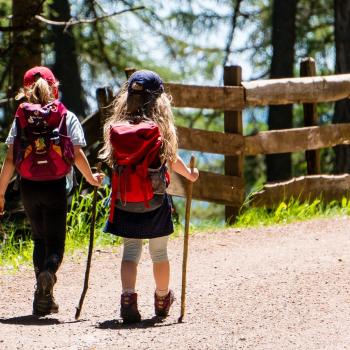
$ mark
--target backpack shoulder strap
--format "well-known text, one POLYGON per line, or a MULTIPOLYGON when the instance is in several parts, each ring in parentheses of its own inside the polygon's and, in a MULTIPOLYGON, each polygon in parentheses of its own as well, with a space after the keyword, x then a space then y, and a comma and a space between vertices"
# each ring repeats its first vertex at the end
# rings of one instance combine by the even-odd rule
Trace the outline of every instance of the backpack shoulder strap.
POLYGON ((68 112, 68 111, 62 102, 58 100, 56 100, 43 107, 43 109, 50 109, 49 122, 50 125, 57 127, 60 133, 64 135, 67 135, 66 117, 68 112))
POLYGON ((17 130, 18 133, 18 129, 23 129, 26 125, 27 127, 28 122, 25 115, 25 111, 26 103, 21 103, 18 107, 16 112, 15 114, 15 118, 17 130))

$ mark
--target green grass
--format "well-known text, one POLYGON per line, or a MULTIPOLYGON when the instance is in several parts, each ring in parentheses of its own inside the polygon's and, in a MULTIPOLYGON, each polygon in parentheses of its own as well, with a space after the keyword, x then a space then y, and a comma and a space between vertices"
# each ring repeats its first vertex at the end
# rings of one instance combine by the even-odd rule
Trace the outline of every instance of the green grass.
MULTIPOLYGON (((238 217, 234 227, 244 227, 261 226, 287 223, 315 218, 340 216, 345 215, 350 215, 350 200, 343 198, 340 202, 336 201, 326 204, 318 199, 308 203, 301 203, 297 200, 292 200, 280 203, 278 207, 271 209, 242 207, 241 213, 238 217)), ((71 254, 78 250, 86 252, 88 246, 92 212, 91 211, 93 194, 85 192, 78 191, 72 198, 70 213, 68 213, 67 220, 66 254, 71 254)), ((16 232, 22 224, 16 224, 9 222, 3 222, 0 228, 0 237, 6 237, 0 245, 0 266, 5 266, 10 269, 16 270, 23 264, 30 265, 31 261, 33 245, 29 237, 18 239, 16 232)), ((102 230, 108 216, 108 205, 105 205, 105 199, 109 194, 108 189, 100 189, 98 193, 97 212, 95 228, 95 247, 109 247, 121 244, 121 239, 113 235, 103 233, 102 230)), ((224 229, 225 225, 221 218, 206 220, 191 220, 190 233, 207 232, 213 232, 224 229)), ((175 232, 174 237, 182 236, 184 229, 182 219, 181 222, 175 224, 175 232)))
MULTIPOLYGON (((70 210, 67 216, 67 226, 66 249, 68 253, 78 249, 86 248, 88 246, 91 226, 93 194, 92 192, 88 193, 78 190, 75 194, 72 199, 70 210)), ((107 188, 97 191, 98 198, 96 208, 95 232, 94 237, 96 246, 103 246, 120 244, 120 238, 112 235, 103 233, 103 227, 109 213, 109 208, 106 204, 106 199, 110 195, 109 190, 107 188)))
MULTIPOLYGON (((67 216, 67 232, 65 250, 67 254, 71 254, 77 250, 86 250, 88 246, 89 241, 92 213, 92 205, 93 193, 79 190, 73 196, 71 204, 71 208, 67 216)), ((17 269, 23 264, 31 264, 33 244, 28 234, 19 239, 15 232, 19 230, 18 225, 10 222, 6 222, 1 225, 0 237, 5 237, 0 247, 0 266, 5 266, 11 269, 17 269)), ((121 242, 121 238, 108 234, 102 232, 104 224, 108 215, 108 207, 105 203, 105 199, 109 194, 108 189, 103 189, 98 191, 98 199, 96 208, 95 239, 94 244, 98 247, 117 245, 121 242)), ((28 231, 28 227, 20 231, 28 231)))
POLYGON ((19 238, 15 235, 18 228, 19 227, 12 223, 2 223, 0 230, 0 236, 2 240, 0 244, 0 267, 5 265, 12 269, 16 269, 23 264, 31 260, 32 254, 33 244, 29 237, 19 238))
POLYGON ((321 218, 338 216, 349 215, 350 213, 350 200, 344 197, 341 201, 333 201, 329 203, 324 203, 321 199, 316 199, 311 202, 301 202, 296 199, 292 199, 288 202, 281 202, 277 207, 272 209, 260 208, 249 208, 246 210, 242 210, 234 226, 237 227, 265 226, 267 225, 280 224, 306 220, 314 218, 321 218))

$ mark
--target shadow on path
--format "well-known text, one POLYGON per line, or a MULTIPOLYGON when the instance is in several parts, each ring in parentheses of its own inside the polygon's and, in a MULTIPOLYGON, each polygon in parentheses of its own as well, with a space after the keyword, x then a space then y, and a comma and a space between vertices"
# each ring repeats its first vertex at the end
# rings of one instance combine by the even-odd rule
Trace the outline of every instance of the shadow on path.
POLYGON ((103 329, 136 329, 140 328, 141 329, 155 327, 164 327, 173 325, 177 324, 177 322, 171 323, 164 323, 164 318, 159 318, 161 317, 154 316, 153 318, 147 319, 142 320, 141 322, 129 324, 124 324, 122 321, 118 320, 109 320, 99 323, 96 327, 96 328, 103 329))
POLYGON ((0 323, 7 324, 12 324, 17 325, 15 324, 22 325, 40 325, 44 326, 49 325, 54 325, 62 323, 57 319, 55 318, 41 318, 37 316, 33 315, 27 315, 25 316, 20 316, 9 318, 0 318, 0 323))
POLYGON ((64 322, 59 321, 57 318, 52 318, 40 317, 33 315, 27 315, 23 316, 20 316, 8 318, 0 318, 0 323, 4 324, 23 325, 31 325, 46 326, 71 323, 83 322, 83 320, 80 320, 64 322))

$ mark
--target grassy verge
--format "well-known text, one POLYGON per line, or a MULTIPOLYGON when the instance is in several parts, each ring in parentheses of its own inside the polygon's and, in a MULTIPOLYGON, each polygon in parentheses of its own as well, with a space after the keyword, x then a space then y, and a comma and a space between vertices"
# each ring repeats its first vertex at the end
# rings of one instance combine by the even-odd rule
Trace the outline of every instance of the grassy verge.
POLYGON ((350 200, 344 198, 340 201, 333 201, 329 203, 324 203, 319 198, 311 202, 299 202, 299 200, 292 199, 288 202, 281 202, 277 207, 272 209, 260 208, 249 208, 245 210, 242 210, 234 226, 237 227, 243 227, 262 226, 287 223, 306 220, 314 218, 322 218, 347 215, 350 215, 350 200))
POLYGON ((12 223, 2 223, 0 229, 0 236, 2 240, 2 243, 0 243, 0 266, 6 266, 12 269, 16 269, 23 264, 31 260, 33 245, 32 241, 27 237, 22 237, 18 238, 15 232, 19 229, 12 223))
MULTIPOLYGON (((350 214, 350 201, 343 197, 342 201, 334 201, 328 204, 323 203, 321 200, 317 199, 309 203, 301 203, 297 200, 292 200, 288 202, 283 202, 277 207, 273 209, 255 208, 247 208, 243 207, 234 227, 243 227, 260 226, 286 223, 314 218, 339 216, 350 214)), ((88 245, 91 220, 91 214, 92 193, 82 193, 79 191, 72 197, 71 209, 68 214, 67 221, 66 253, 71 255, 74 251, 81 250, 86 250, 88 245)), ((15 233, 20 228, 11 222, 4 222, 0 228, 0 237, 6 238, 0 244, 0 266, 5 266, 10 269, 17 270, 22 264, 31 265, 31 260, 33 245, 29 237, 19 238, 15 233)), ((97 211, 95 237, 95 247, 109 247, 121 244, 121 238, 112 235, 103 233, 102 231, 108 215, 108 206, 105 202, 105 198, 110 194, 105 189, 98 192, 99 198, 97 205, 97 211)), ((202 232, 211 232, 225 228, 224 220, 216 219, 206 221, 200 220, 193 220, 194 224, 190 226, 191 233, 202 232)), ((180 223, 176 223, 174 237, 183 235, 183 225, 180 223)))

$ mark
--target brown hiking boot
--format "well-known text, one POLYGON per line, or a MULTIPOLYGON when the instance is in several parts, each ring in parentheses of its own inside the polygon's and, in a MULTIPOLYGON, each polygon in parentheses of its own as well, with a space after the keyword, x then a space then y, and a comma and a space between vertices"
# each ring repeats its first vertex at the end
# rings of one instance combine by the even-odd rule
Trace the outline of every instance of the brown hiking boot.
POLYGON ((55 300, 53 296, 53 287, 57 280, 55 274, 48 271, 44 271, 39 274, 37 281, 37 286, 34 294, 33 309, 33 315, 44 316, 49 314, 58 312, 59 307, 55 300))
POLYGON ((169 292, 166 296, 161 297, 159 296, 155 293, 154 298, 155 314, 160 317, 167 317, 169 313, 170 308, 175 299, 174 292, 170 289, 169 292))
POLYGON ((136 323, 141 321, 141 316, 138 310, 137 303, 137 293, 126 293, 121 295, 121 305, 120 314, 123 320, 123 323, 127 324, 132 323, 136 323))

